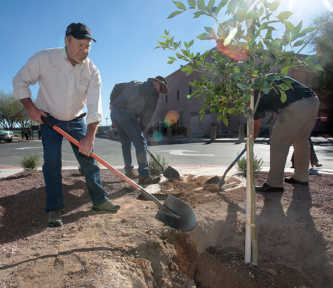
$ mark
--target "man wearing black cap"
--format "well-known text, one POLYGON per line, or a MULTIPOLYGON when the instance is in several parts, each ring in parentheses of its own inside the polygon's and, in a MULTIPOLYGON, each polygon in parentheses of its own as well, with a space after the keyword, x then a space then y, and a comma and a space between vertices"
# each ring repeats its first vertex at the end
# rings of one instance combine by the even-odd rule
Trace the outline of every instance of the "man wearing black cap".
POLYGON ((120 207, 111 203, 101 184, 100 172, 95 160, 89 156, 93 148, 97 127, 102 118, 101 99, 101 83, 100 72, 88 57, 91 46, 91 41, 95 41, 91 34, 90 30, 86 25, 79 23, 72 23, 67 28, 65 38, 65 48, 58 48, 43 50, 33 55, 13 79, 14 96, 22 102, 29 115, 30 119, 40 123, 44 158, 43 171, 46 190, 46 212, 48 212, 48 226, 62 226, 61 211, 64 207, 62 192, 61 169, 61 146, 63 137, 54 130, 43 124, 41 117, 47 117, 51 122, 64 130, 78 140, 80 144, 79 148, 72 146, 75 155, 86 178, 87 187, 92 201, 94 210, 116 213, 120 207), (39 81, 39 89, 36 101, 32 101, 29 86, 34 84, 39 81), (82 116, 82 110, 87 107, 87 117, 86 122, 82 116))
POLYGON ((112 123, 117 127, 122 146, 122 150, 125 166, 125 173, 129 178, 134 178, 133 168, 131 154, 131 142, 134 145, 138 164, 139 180, 139 185, 147 185, 159 182, 159 177, 155 178, 151 178, 148 161, 147 148, 147 143, 145 137, 144 132, 148 127, 158 102, 158 97, 160 93, 167 93, 167 80, 161 76, 153 77, 144 82, 132 81, 132 82, 116 84, 110 96, 110 106, 112 123))

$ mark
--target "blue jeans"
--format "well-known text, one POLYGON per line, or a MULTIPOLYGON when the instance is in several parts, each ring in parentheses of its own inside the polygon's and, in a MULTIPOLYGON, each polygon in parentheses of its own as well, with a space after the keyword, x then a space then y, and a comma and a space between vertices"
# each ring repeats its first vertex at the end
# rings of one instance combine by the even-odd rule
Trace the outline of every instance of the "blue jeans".
MULTIPOLYGON (((43 147, 44 164, 43 165, 43 172, 46 190, 46 212, 53 210, 64 208, 62 189, 62 172, 61 148, 63 137, 62 135, 45 125, 41 125, 41 132, 43 147)), ((86 179, 86 183, 93 205, 97 205, 103 203, 108 199, 107 195, 102 186, 100 175, 100 170, 96 163, 95 159, 85 156, 79 152, 77 147, 75 145, 71 144, 75 155, 79 163, 83 173, 86 179)), ((84 120, 80 119, 69 121, 61 121, 49 116, 51 122, 78 140, 82 139, 86 135, 87 127, 84 120)))
POLYGON ((118 130, 119 135, 122 146, 122 152, 125 165, 125 171, 128 172, 133 169, 131 153, 131 144, 132 142, 135 148, 138 165, 138 171, 140 176, 146 176, 150 175, 148 160, 147 147, 147 143, 143 133, 139 122, 135 115, 130 114, 124 109, 113 107, 112 110, 111 117, 112 121, 115 125, 118 130))

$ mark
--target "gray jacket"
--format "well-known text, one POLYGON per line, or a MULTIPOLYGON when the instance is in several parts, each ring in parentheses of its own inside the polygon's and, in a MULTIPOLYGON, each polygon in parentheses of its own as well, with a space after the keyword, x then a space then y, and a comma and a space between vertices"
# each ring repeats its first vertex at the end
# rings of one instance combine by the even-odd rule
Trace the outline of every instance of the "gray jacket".
POLYGON ((158 101, 158 93, 156 89, 153 85, 153 79, 149 79, 145 82, 133 81, 129 82, 116 84, 111 93, 110 98, 111 109, 115 108, 124 109, 130 114, 134 115, 139 118, 143 130, 146 129, 151 120, 157 105, 158 101))

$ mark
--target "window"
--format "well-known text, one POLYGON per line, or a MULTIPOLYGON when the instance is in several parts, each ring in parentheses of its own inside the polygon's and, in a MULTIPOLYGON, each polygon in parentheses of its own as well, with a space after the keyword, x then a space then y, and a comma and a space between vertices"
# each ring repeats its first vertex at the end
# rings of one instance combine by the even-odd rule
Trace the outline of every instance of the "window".
POLYGON ((168 95, 165 95, 165 103, 168 103, 168 95))
POLYGON ((180 92, 181 91, 177 90, 177 101, 181 100, 180 99, 180 92))
POLYGON ((192 88, 193 87, 189 86, 189 91, 188 89, 189 92, 187 93, 191 94, 192 92, 192 88))

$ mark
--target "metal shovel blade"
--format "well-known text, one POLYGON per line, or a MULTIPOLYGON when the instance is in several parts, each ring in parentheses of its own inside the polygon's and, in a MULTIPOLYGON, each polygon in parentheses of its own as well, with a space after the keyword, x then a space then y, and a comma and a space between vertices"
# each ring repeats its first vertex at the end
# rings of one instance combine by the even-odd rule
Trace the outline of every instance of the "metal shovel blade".
MULTIPOLYGON (((174 168, 170 166, 169 166, 163 171, 163 175, 168 179, 179 179, 180 177, 180 173, 174 168)), ((162 170, 164 169, 163 165, 161 164, 153 153, 147 149, 147 151, 151 158, 155 161, 162 170)))
POLYGON ((178 179, 180 178, 180 174, 179 173, 177 170, 170 166, 168 166, 163 173, 164 176, 168 179, 178 179))
POLYGON ((163 205, 159 210, 155 217, 162 222, 169 226, 178 230, 185 231, 190 231, 194 229, 196 225, 196 218, 194 213, 191 207, 185 202, 172 195, 168 195, 163 205))

